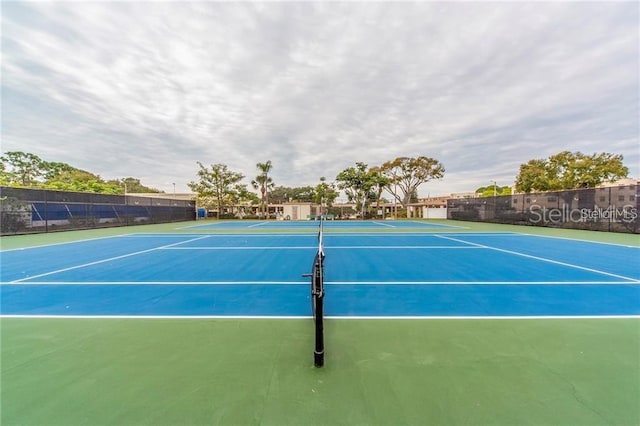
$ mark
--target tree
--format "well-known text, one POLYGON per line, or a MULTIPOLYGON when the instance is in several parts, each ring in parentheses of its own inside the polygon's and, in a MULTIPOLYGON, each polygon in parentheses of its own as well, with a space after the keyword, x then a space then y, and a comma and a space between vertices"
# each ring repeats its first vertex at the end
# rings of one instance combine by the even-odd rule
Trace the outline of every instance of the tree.
POLYGON ((45 163, 41 158, 34 154, 17 151, 6 152, 6 153, 0 157, 2 164, 2 176, 1 180, 9 185, 28 187, 34 186, 42 180, 43 176, 43 167, 45 163))
POLYGON ((335 190, 335 185, 332 183, 327 183, 325 177, 321 177, 320 182, 314 189, 314 196, 313 201, 317 204, 324 206, 330 207, 338 196, 339 192, 335 190))
POLYGON ((246 184, 237 183, 233 185, 230 191, 229 190, 223 199, 222 206, 232 206, 232 213, 235 214, 240 212, 241 216, 246 215, 245 205, 241 205, 242 203, 247 201, 251 204, 257 204, 259 200, 256 194, 248 190, 246 184), (234 211, 233 207, 238 207, 238 211, 234 211))
POLYGON ((378 210, 380 205, 380 201, 384 190, 389 188, 389 187, 392 182, 391 178, 385 175, 380 167, 375 167, 370 169, 370 173, 373 184, 373 188, 375 192, 376 210, 378 210))
POLYGON ((52 189, 83 192, 106 193, 113 194, 118 193, 118 186, 106 182, 99 176, 61 162, 48 162, 34 154, 15 151, 5 153, 1 158, 2 162, 0 182, 5 185, 29 187, 38 187, 52 189))
POLYGON ((279 186, 272 189, 269 193, 270 200, 275 203, 283 203, 291 201, 304 202, 313 202, 315 194, 315 188, 310 186, 298 187, 289 187, 279 186))
POLYGON ((44 177, 46 186, 49 182, 57 180, 60 175, 77 171, 82 171, 66 163, 58 162, 53 162, 43 161, 42 166, 42 173, 44 177))
MULTIPOLYGON (((253 205, 258 204, 259 198, 256 194, 248 190, 246 184, 235 184, 233 193, 230 195, 229 200, 230 204, 237 205, 244 201, 244 202, 248 202, 253 205)), ((242 214, 246 214, 245 207, 241 205, 240 209, 242 214)))
POLYGON ((131 177, 126 178, 111 180, 106 183, 111 183, 117 185, 121 188, 121 193, 159 193, 164 192, 157 189, 143 185, 139 179, 131 177))
POLYGON ((516 190, 520 192, 545 191, 585 188, 592 188, 604 182, 614 181, 628 176, 628 168, 623 165, 623 156, 606 153, 587 155, 577 152, 564 151, 544 159, 533 159, 520 166, 519 174, 516 178, 516 190))
POLYGON ((42 186, 49 189, 53 189, 69 191, 87 192, 113 194, 117 194, 121 192, 119 183, 111 181, 106 182, 99 176, 84 170, 79 169, 62 162, 51 162, 43 161, 41 168, 45 181, 42 186))
POLYGON ((444 175, 445 170, 443 165, 438 161, 432 158, 424 156, 420 156, 416 158, 404 157, 399 157, 394 160, 384 163, 379 169, 391 180, 390 184, 386 187, 387 191, 395 197, 405 209, 410 202, 412 197, 416 193, 419 186, 424 183, 434 179, 441 179, 444 175), (400 189, 400 194, 398 194, 390 188, 393 185, 400 189))
POLYGON ((268 191, 273 189, 274 185, 273 181, 268 175, 272 168, 272 164, 270 160, 265 163, 257 163, 256 166, 260 172, 260 173, 251 183, 254 189, 259 189, 261 193, 261 207, 262 217, 266 217, 268 202, 268 191))
POLYGON ((0 157, 0 185, 12 186, 35 187, 42 188, 71 191, 113 194, 120 194, 124 192, 125 184, 129 192, 162 192, 142 185, 139 180, 131 177, 120 180, 117 179, 106 181, 99 176, 90 172, 76 168, 66 163, 46 161, 34 154, 15 151, 6 153, 0 157))
POLYGON ((8 166, 6 166, 4 161, 0 161, 0 185, 7 186, 11 184, 11 179, 9 173, 6 168, 8 166))
POLYGON ((344 170, 339 173, 336 178, 337 185, 339 189, 344 190, 350 201, 355 203, 356 207, 360 209, 363 219, 368 199, 371 199, 372 189, 375 185, 375 181, 373 175, 369 170, 367 164, 361 162, 357 162, 355 167, 351 167, 344 170))
POLYGON ((489 186, 476 189, 475 194, 480 197, 489 197, 505 195, 509 195, 513 192, 510 186, 497 186, 497 183, 489 186))
POLYGON ((221 164, 214 164, 207 168, 202 163, 197 162, 199 169, 197 173, 199 180, 198 182, 191 181, 187 184, 191 190, 197 193, 198 200, 205 205, 211 205, 217 207, 217 219, 220 219, 220 212, 223 207, 229 203, 229 199, 237 195, 238 191, 237 184, 245 177, 241 174, 229 170, 227 165, 221 164))
POLYGON ((73 168, 66 168, 46 181, 45 188, 69 191, 87 192, 113 194, 117 194, 121 193, 121 187, 117 184, 105 182, 100 176, 81 170, 73 168))

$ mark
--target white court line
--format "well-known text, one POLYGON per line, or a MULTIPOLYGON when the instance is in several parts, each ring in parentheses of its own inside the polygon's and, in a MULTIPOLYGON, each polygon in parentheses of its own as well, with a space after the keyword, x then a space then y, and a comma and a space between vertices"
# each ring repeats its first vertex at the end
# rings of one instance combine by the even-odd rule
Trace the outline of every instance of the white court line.
MULTIPOLYGON (((315 246, 278 246, 274 247, 264 246, 247 246, 243 247, 233 246, 211 247, 212 246, 200 247, 173 247, 159 248, 162 250, 276 250, 309 249, 317 249, 317 245, 315 246)), ((350 250, 355 249, 392 249, 396 250, 403 249, 462 249, 466 250, 475 249, 481 249, 481 247, 465 246, 336 246, 330 245, 327 250, 342 249, 350 250)))
POLYGON ((257 223, 252 225, 247 226, 247 228, 251 228, 261 226, 268 224, 268 222, 259 222, 261 223, 257 223))
POLYGON ((160 250, 286 250, 317 249, 317 245, 315 246, 278 246, 274 247, 264 246, 247 246, 243 247, 233 246, 211 247, 213 246, 199 247, 168 247, 158 249, 160 250))
MULTIPOLYGON (((337 229, 325 228, 325 236, 329 234, 331 238, 350 238, 371 237, 375 237, 383 239, 390 239, 398 237, 407 237, 431 239, 437 237, 436 230, 426 232, 408 232, 403 230, 403 228, 395 228, 399 232, 385 232, 385 233, 366 231, 368 232, 361 232, 347 233, 335 232, 337 229)), ((446 235, 465 236, 469 235, 480 236, 493 236, 518 235, 520 234, 504 233, 487 234, 481 233, 469 233, 451 232, 446 235)), ((442 233, 442 229, 438 229, 437 232, 442 233)), ((306 235, 304 234, 296 234, 299 235, 306 235)))
POLYGON ((578 239, 566 237, 554 236, 533 234, 527 233, 520 234, 524 236, 534 237, 554 239, 558 239, 571 241, 588 243, 604 245, 608 245, 629 248, 636 249, 640 250, 640 246, 636 246, 607 242, 594 241, 582 239, 578 239))
MULTIPOLYGON (((293 320, 312 319, 311 315, 289 316, 250 315, 134 315, 39 315, 1 314, 0 318, 7 319, 97 319, 149 319, 172 320, 190 320, 209 319, 232 320, 244 319, 251 320, 257 319, 262 320, 293 320)), ((513 316, 430 316, 324 316, 324 319, 335 320, 548 320, 603 319, 640 319, 640 315, 547 315, 513 316)))
POLYGON ((326 316, 323 318, 346 320, 358 319, 369 320, 504 320, 529 320, 552 319, 625 319, 640 318, 640 315, 543 315, 521 316, 479 316, 475 315, 471 316, 458 316, 356 316, 326 316))
POLYGON ((178 315, 174 316, 170 315, 57 315, 53 314, 43 315, 33 314, 35 315, 7 314, 8 315, 1 314, 0 318, 13 318, 36 319, 178 319, 182 320, 189 319, 311 319, 313 316, 285 316, 253 315, 195 315, 191 316, 187 315, 178 315))
POLYGON ((207 228, 211 227, 220 226, 224 223, 222 222, 210 222, 210 223, 194 225, 185 226, 176 228, 174 229, 188 229, 203 228, 207 228))
POLYGON ((635 246, 631 245, 608 242, 595 241, 591 240, 557 236, 539 234, 525 233, 516 233, 507 232, 503 233, 452 233, 449 235, 466 236, 472 236, 491 237, 496 236, 531 237, 535 237, 543 239, 558 239, 568 241, 579 242, 603 245, 607 245, 621 247, 636 249, 640 250, 640 246, 635 246))
POLYGON ((123 235, 123 237, 140 238, 144 239, 145 238, 165 238, 169 237, 176 238, 195 237, 204 235, 201 233, 184 233, 162 234, 158 234, 152 233, 148 234, 138 233, 133 234, 123 235))
POLYGON ((200 236, 200 237, 189 240, 179 242, 166 246, 157 247, 114 257, 96 261, 61 269, 16 280, 11 281, 11 283, 18 283, 30 280, 36 278, 52 275, 54 274, 82 268, 98 264, 120 259, 137 255, 154 251, 171 246, 190 242, 206 238, 209 236, 200 236))
POLYGON ((164 238, 168 236, 177 237, 188 237, 207 236, 213 238, 220 238, 222 239, 227 238, 231 239, 238 238, 242 239, 257 238, 287 237, 296 238, 310 238, 316 235, 309 232, 307 233, 261 233, 257 234, 235 233, 193 233, 171 234, 133 234, 127 235, 128 237, 143 238, 164 238))
POLYGON ((325 281, 324 285, 633 285, 640 284, 640 282, 618 281, 325 281))
MULTIPOLYGON (((430 285, 438 286, 451 285, 627 285, 638 285, 639 283, 624 281, 479 281, 475 282, 471 281, 325 281, 324 285, 351 285, 355 286, 362 285, 430 285)), ((309 285, 309 281, 258 281, 253 281, 28 281, 20 282, 16 281, 6 282, 0 282, 0 285, 6 285, 10 286, 21 285, 31 286, 40 285, 160 285, 271 285, 309 285)))
POLYGON ((425 228, 436 228, 445 229, 449 228, 466 229, 471 229, 468 227, 452 225, 448 225, 436 223, 428 222, 422 222, 414 220, 409 220, 411 221, 404 221, 404 223, 414 223, 418 225, 420 225, 425 228))
POLYGON ((126 285, 203 285, 309 285, 309 280, 305 281, 25 281, 0 282, 0 285, 14 286, 19 285, 31 286, 40 285, 126 285))
POLYGON ((115 238, 120 238, 128 236, 134 234, 123 234, 121 235, 117 235, 84 239, 64 242, 60 242, 48 244, 32 246, 12 249, 0 250, 0 254, 2 253, 16 251, 21 251, 35 249, 50 247, 55 246, 71 244, 89 242, 100 240, 115 238))
POLYGON ((466 250, 473 249, 480 249, 480 247, 460 246, 391 246, 387 245, 383 246, 337 246, 329 245, 327 250, 340 249, 348 249, 346 250, 355 249, 392 249, 396 250, 415 249, 462 249, 466 250))
POLYGON ((470 242, 459 239, 449 237, 440 235, 436 235, 437 237, 464 243, 483 248, 519 256, 533 259, 554 264, 560 265, 604 275, 631 281, 635 283, 640 283, 640 280, 616 274, 606 272, 594 269, 568 263, 526 254, 510 250, 503 249, 470 242))
MULTIPOLYGON (((133 238, 165 238, 169 237, 174 238, 197 237, 203 236, 203 234, 189 233, 161 234, 149 233, 150 234, 140 233, 134 233, 130 234, 123 234, 108 236, 83 239, 32 246, 19 248, 0 250, 0 254, 15 251, 21 251, 44 248, 48 247, 81 243, 110 239, 133 238)), ((268 237, 274 235, 264 234, 211 234, 206 236, 215 237, 259 237, 268 237)), ((283 234, 280 236, 302 236, 302 234, 283 234)))
MULTIPOLYGON (((445 233, 448 235, 461 236, 494 236, 498 237, 505 236, 514 236, 518 237, 524 235, 514 232, 508 231, 486 232, 463 232, 453 231, 445 233)), ((427 235, 438 236, 434 232, 427 235)))
POLYGON ((375 221, 372 222, 372 224, 388 227, 393 228, 397 228, 396 226, 386 223, 375 221))

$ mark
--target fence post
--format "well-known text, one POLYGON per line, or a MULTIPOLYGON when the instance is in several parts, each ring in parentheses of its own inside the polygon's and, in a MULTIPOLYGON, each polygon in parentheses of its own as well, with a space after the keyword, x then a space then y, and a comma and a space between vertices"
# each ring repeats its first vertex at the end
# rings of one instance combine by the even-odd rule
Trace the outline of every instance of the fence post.
POLYGON ((48 212, 48 198, 47 196, 48 192, 47 190, 43 190, 44 194, 44 204, 45 208, 44 210, 45 218, 44 216, 45 228, 45 233, 47 233, 49 232, 48 227, 48 219, 49 221, 48 212))
MULTIPOLYGON (((612 192, 612 188, 613 187, 609 186, 608 191, 609 192, 608 197, 609 201, 608 204, 608 208, 609 208, 613 205, 612 202, 611 196, 612 192)), ((612 219, 614 215, 612 213, 614 213, 610 211, 608 225, 608 232, 611 232, 611 225, 612 219)))

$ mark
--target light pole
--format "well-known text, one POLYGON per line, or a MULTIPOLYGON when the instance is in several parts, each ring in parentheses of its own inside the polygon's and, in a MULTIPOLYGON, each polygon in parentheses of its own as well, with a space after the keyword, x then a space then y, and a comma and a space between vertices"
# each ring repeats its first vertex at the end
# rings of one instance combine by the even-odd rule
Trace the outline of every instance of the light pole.
POLYGON ((494 197, 498 196, 497 195, 497 182, 494 180, 490 181, 493 183, 494 191, 494 197))
POLYGON ((175 187, 177 185, 174 183, 172 183, 173 187, 173 196, 175 199, 176 195, 176 191, 175 187))

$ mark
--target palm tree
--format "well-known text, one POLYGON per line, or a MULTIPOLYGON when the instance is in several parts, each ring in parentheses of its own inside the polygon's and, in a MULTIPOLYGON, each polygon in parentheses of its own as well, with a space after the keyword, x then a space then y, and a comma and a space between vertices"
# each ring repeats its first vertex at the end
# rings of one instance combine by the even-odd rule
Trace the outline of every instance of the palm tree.
POLYGON ((274 184, 272 180, 268 175, 272 168, 272 163, 270 159, 265 163, 257 163, 256 166, 260 173, 251 183, 254 189, 260 189, 261 195, 261 210, 262 216, 265 216, 268 204, 268 190, 274 189, 274 184))
POLYGON ((380 208, 380 201, 382 196, 382 192, 387 188, 389 188, 393 180, 385 175, 384 175, 380 167, 372 167, 369 171, 369 177, 373 185, 373 189, 375 190, 376 202, 376 213, 380 208))

